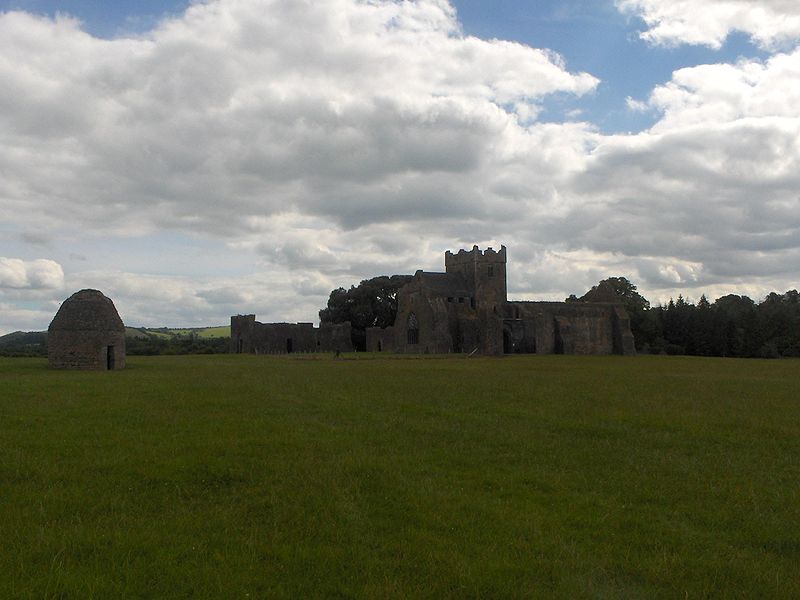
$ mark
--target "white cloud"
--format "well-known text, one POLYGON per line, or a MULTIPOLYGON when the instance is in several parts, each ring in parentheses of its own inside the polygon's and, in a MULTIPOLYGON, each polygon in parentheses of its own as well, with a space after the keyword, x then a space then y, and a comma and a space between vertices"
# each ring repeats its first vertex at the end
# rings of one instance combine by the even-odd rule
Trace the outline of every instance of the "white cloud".
POLYGON ((645 102, 637 100, 629 96, 626 99, 626 105, 628 109, 634 112, 646 112, 649 108, 648 104, 645 102))
POLYGON ((714 48, 720 48, 728 36, 735 31, 745 32, 754 42, 764 48, 773 48, 779 45, 800 40, 800 4, 794 0, 616 0, 616 6, 621 10, 641 17, 649 28, 640 36, 651 43, 659 45, 676 45, 681 44, 704 45, 714 48))
POLYGON ((60 264, 52 260, 42 259, 29 261, 13 258, 0 257, 0 290, 33 290, 62 289, 64 282, 64 273, 60 264))
POLYGON ((670 82, 655 89, 646 105, 662 115, 652 129, 634 136, 609 136, 595 149, 585 171, 576 176, 573 191, 595 200, 586 219, 576 216, 571 235, 592 249, 622 252, 631 257, 656 256, 650 264, 639 264, 644 283, 658 289, 674 283, 692 287, 725 283, 732 287, 750 281, 782 281, 791 286, 800 250, 800 117, 795 108, 800 87, 800 48, 791 53, 774 55, 768 62, 742 61, 733 65, 706 65, 677 71, 670 82))
POLYGON ((471 210, 486 202, 475 188, 490 177, 500 161, 546 134, 525 132, 516 119, 531 120, 542 97, 555 92, 583 94, 594 89, 599 81, 590 75, 568 73, 559 55, 510 42, 462 36, 453 8, 444 0, 389 2, 266 0, 219 0, 197 4, 140 39, 99 40, 83 32, 77 22, 63 17, 53 21, 18 12, 0 15, 0 76, 5 83, 0 100, 0 141, 7 150, 0 159, 0 169, 13 175, 0 182, 1 218, 28 214, 33 222, 46 218, 51 226, 76 222, 89 229, 135 233, 167 228, 226 234, 239 230, 248 219, 276 215, 288 210, 327 217, 347 227, 471 210))

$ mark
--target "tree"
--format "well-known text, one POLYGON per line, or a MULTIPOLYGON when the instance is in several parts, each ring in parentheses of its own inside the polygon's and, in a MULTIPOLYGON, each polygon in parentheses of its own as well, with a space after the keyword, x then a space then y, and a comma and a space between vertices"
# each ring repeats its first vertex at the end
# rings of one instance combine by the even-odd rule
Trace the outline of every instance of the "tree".
POLYGON ((651 346, 660 336, 660 330, 659 321, 655 313, 649 315, 650 305, 648 300, 638 293, 636 286, 624 277, 611 277, 600 282, 600 284, 608 284, 622 301, 629 315, 631 327, 637 349, 641 349, 646 345, 651 346))
POLYGON ((617 295, 624 300, 624 304, 628 310, 643 311, 650 309, 650 304, 648 300, 638 293, 637 286, 632 283, 624 277, 611 277, 600 282, 609 284, 614 290, 617 295))
POLYGON ((688 353, 693 355, 708 356, 713 353, 713 343, 714 317, 711 305, 703 293, 697 305, 690 313, 688 324, 689 324, 689 337, 687 347, 688 353))
POLYGON ((390 276, 381 276, 361 281, 358 286, 353 286, 348 290, 337 288, 330 293, 326 308, 319 311, 320 321, 324 323, 343 323, 349 321, 352 327, 352 338, 355 349, 366 350, 366 329, 370 327, 387 327, 393 325, 397 311, 397 291, 413 278, 409 275, 394 275, 390 276))

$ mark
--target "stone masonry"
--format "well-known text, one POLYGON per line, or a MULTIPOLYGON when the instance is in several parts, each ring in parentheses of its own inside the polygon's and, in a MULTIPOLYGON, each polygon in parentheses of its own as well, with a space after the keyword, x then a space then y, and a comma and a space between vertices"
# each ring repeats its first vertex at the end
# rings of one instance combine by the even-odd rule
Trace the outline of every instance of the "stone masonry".
POLYGON ((84 289, 74 294, 62 303, 48 329, 48 358, 50 367, 60 369, 97 370, 116 370, 125 368, 125 327, 112 301, 98 290, 84 289))
POLYGON ((612 290, 599 285, 578 302, 511 302, 507 301, 506 248, 481 250, 475 245, 471 251, 461 250, 455 254, 448 251, 445 255, 445 273, 416 272, 413 279, 398 292, 398 310, 394 326, 386 329, 371 328, 367 330, 367 351, 391 351, 405 353, 477 353, 485 355, 496 355, 517 353, 566 354, 634 354, 635 350, 627 312, 612 290))
POLYGON ((255 315, 237 315, 231 317, 231 353, 279 354, 326 352, 353 352, 350 323, 336 324, 321 324, 319 328, 315 328, 312 323, 260 323, 255 320, 255 315))

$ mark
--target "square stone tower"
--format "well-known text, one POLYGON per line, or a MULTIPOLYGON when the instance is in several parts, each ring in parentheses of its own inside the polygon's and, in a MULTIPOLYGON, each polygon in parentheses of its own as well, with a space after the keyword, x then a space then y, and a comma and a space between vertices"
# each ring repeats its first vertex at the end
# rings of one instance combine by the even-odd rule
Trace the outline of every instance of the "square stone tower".
POLYGON ((476 244, 471 251, 461 250, 455 254, 449 251, 445 252, 445 264, 447 273, 460 273, 473 293, 476 308, 485 308, 490 309, 499 304, 507 301, 506 247, 502 245, 500 250, 496 251, 490 247, 482 252, 476 244))

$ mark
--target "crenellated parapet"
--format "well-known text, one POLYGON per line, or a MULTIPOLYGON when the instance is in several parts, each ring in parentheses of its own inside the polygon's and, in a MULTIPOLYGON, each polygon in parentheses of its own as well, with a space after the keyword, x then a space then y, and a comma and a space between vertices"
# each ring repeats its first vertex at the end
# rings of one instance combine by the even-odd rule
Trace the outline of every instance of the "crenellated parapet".
POLYGON ((493 263, 498 262, 506 263, 506 248, 503 244, 498 252, 491 247, 487 247, 485 251, 481 249, 475 244, 471 250, 460 249, 456 254, 448 250, 445 253, 445 263, 446 267, 468 264, 479 262, 493 263))

